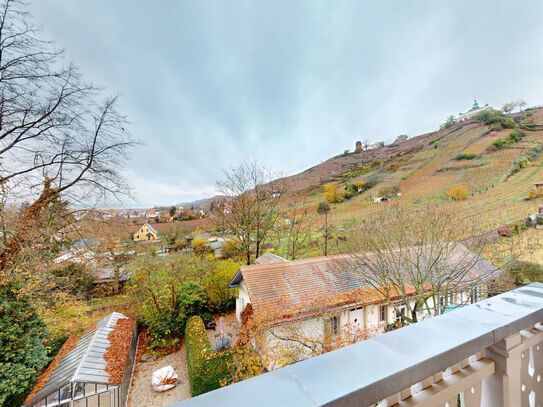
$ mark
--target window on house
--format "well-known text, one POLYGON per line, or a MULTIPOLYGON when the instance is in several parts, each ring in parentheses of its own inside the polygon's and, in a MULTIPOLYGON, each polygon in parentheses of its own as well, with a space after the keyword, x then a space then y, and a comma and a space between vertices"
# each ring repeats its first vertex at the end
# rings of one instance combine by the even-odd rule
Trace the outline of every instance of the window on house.
POLYGON ((334 316, 330 318, 331 330, 332 335, 336 335, 339 334, 339 318, 336 316, 334 316))
POLYGON ((380 305, 380 313, 379 318, 380 322, 386 322, 387 320, 387 305, 380 305))
POLYGON ((480 292, 479 291, 479 287, 476 286, 471 289, 471 302, 472 304, 477 302, 479 299, 480 292))
POLYGON ((404 305, 399 305, 396 309, 395 318, 397 322, 401 322, 406 313, 406 306, 404 305))
POLYGON ((444 309, 445 305, 446 305, 445 296, 439 296, 439 304, 441 309, 444 309))

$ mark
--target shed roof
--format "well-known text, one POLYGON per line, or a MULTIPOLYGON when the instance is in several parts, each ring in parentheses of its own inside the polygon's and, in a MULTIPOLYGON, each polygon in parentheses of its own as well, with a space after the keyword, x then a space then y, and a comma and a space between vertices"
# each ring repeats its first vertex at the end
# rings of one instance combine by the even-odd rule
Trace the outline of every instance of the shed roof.
POLYGON ((99 321, 94 328, 85 333, 77 342, 73 348, 66 353, 61 350, 57 356, 61 360, 53 360, 50 365, 54 367, 52 372, 47 372, 47 369, 43 374, 50 374, 43 383, 38 383, 25 402, 25 405, 31 405, 36 402, 47 396, 56 390, 72 382, 89 382, 103 384, 117 384, 110 381, 106 368, 106 363, 104 355, 110 344, 108 337, 109 333, 113 330, 118 320, 128 318, 122 314, 114 312, 99 321))

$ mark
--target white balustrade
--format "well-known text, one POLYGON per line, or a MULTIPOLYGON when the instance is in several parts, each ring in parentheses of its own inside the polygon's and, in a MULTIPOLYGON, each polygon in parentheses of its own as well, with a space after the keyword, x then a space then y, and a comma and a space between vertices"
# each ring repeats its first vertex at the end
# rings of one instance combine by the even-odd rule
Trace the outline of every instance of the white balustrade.
POLYGON ((535 283, 462 308, 290 366, 175 404, 179 407, 219 406, 224 407, 260 407, 283 406, 310 407, 320 406, 341 407, 366 407, 375 406, 394 407, 538 407, 543 407, 543 324, 543 284, 535 283))

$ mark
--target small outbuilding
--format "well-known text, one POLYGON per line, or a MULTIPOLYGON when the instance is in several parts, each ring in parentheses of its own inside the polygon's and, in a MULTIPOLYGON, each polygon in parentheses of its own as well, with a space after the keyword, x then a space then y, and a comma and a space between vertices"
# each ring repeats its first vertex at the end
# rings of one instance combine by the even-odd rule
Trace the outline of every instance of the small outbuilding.
POLYGON ((539 182, 534 183, 535 191, 536 194, 539 195, 543 195, 543 181, 539 182))
POLYGON ((137 345, 137 324, 135 320, 114 312, 101 320, 94 326, 86 330, 83 334, 69 338, 49 365, 42 373, 34 388, 25 401, 24 407, 125 407, 127 396, 132 374, 137 345))

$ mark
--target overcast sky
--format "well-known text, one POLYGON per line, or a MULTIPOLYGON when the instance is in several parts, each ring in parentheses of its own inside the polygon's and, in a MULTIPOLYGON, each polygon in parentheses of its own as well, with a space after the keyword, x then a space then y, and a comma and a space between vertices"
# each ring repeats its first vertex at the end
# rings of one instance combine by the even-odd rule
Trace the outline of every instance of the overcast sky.
POLYGON ((36 0, 30 5, 36 21, 44 27, 44 35, 66 49, 67 57, 79 66, 86 79, 122 95, 120 107, 132 123, 131 133, 146 144, 135 152, 126 173, 139 201, 125 204, 134 207, 172 204, 212 195, 221 171, 251 157, 287 175, 299 172, 349 148, 353 149, 356 140, 392 140, 400 133, 412 136, 436 129, 446 116, 467 110, 474 99, 496 106, 521 97, 530 105, 543 104, 543 2, 537 1, 436 1, 236 1, 36 0))

